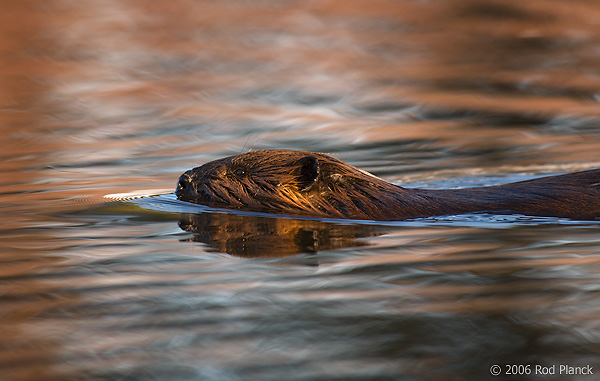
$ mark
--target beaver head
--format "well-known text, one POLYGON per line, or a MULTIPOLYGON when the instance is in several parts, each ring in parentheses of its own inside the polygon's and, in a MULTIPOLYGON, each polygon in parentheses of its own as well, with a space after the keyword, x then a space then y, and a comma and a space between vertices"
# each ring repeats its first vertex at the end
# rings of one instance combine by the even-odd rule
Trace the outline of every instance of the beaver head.
POLYGON ((377 218, 378 211, 384 209, 388 198, 392 197, 403 189, 327 155, 304 151, 280 150, 257 150, 213 161, 185 172, 179 179, 175 193, 180 200, 211 206, 253 211, 340 218, 369 219, 377 218))

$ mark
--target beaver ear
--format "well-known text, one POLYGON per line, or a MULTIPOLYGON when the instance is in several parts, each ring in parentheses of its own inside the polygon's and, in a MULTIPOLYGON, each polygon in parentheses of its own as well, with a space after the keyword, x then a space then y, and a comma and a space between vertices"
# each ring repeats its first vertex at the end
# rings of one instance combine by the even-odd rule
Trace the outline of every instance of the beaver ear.
POLYGON ((301 191, 305 191, 310 189, 314 184, 317 180, 320 172, 320 167, 318 159, 312 156, 305 156, 294 163, 298 168, 298 172, 296 173, 298 185, 301 191))

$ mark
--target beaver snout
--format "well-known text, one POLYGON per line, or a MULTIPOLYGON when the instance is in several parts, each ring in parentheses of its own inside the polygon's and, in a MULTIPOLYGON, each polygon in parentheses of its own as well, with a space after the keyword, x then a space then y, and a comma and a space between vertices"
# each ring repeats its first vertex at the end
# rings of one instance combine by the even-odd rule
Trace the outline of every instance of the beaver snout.
POLYGON ((192 175, 191 170, 186 172, 179 177, 175 193, 178 199, 185 199, 192 200, 197 197, 197 193, 193 185, 192 179, 192 175))
POLYGON ((195 168, 184 173, 179 177, 175 191, 175 194, 179 200, 197 203, 210 202, 214 198, 208 187, 210 183, 211 179, 198 172, 195 168))

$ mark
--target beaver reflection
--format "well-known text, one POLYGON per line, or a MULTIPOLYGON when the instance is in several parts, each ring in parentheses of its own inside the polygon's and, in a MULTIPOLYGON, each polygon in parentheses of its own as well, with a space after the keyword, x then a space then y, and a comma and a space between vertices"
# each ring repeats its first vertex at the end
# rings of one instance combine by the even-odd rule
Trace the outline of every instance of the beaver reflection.
POLYGON ((357 240, 358 238, 378 235, 376 227, 365 225, 343 225, 312 220, 302 220, 238 215, 225 213, 205 213, 201 214, 185 214, 178 224, 184 230, 194 233, 193 241, 205 243, 217 251, 223 252, 240 257, 283 257, 301 253, 314 253, 324 250, 366 245, 366 243, 357 240))

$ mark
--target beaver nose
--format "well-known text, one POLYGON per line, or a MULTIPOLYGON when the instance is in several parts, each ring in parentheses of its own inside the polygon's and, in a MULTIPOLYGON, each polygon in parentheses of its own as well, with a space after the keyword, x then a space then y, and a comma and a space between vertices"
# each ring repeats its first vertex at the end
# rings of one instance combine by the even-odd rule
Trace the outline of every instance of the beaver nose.
POLYGON ((187 171, 179 177, 175 192, 175 193, 178 197, 178 198, 182 196, 187 194, 189 196, 193 194, 194 193, 194 189, 192 185, 191 172, 187 171))

